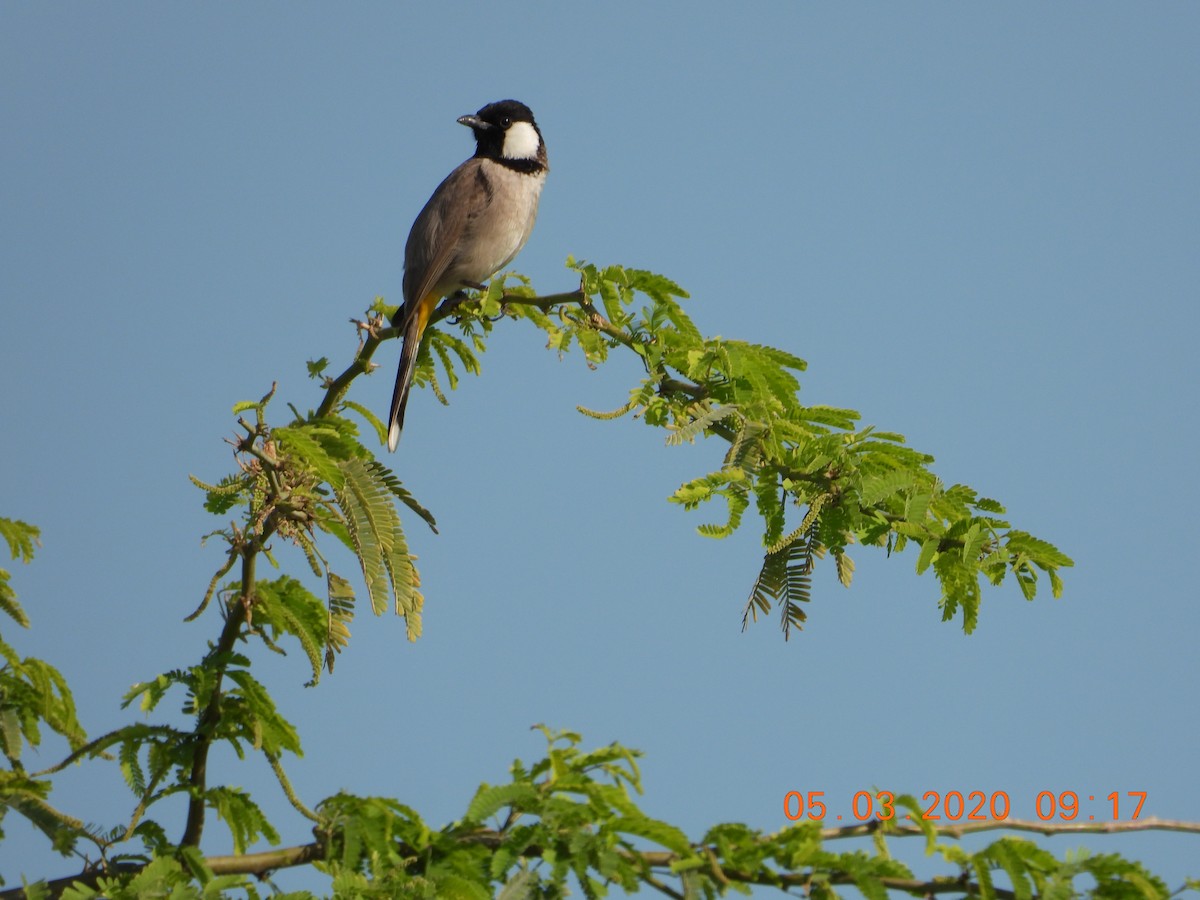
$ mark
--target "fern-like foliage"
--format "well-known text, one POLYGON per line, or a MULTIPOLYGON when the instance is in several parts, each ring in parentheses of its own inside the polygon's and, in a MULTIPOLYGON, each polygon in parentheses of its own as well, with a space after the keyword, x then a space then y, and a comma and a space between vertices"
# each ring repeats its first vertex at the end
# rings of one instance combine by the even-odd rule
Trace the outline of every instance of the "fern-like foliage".
MULTIPOLYGON (((22 760, 26 747, 34 751, 42 744, 44 727, 64 738, 74 752, 86 744, 87 736, 78 716, 73 695, 64 677, 58 669, 42 659, 23 656, 0 635, 0 753, 10 766, 7 771, 0 769, 0 822, 7 804, 17 809, 65 849, 71 847, 82 830, 82 823, 55 821, 44 801, 49 793, 49 782, 26 775, 22 760)), ((37 527, 18 520, 0 517, 0 533, 6 541, 11 557, 27 563, 32 561, 41 533, 37 527)), ((9 581, 10 573, 0 568, 0 609, 22 627, 29 627, 29 621, 9 581)))
MULTIPOLYGON (((649 425, 666 429, 668 446, 712 437, 727 443, 719 468, 687 481, 669 498, 690 510, 719 496, 729 510, 725 521, 697 526, 703 536, 722 539, 737 530, 752 502, 762 521, 766 553, 743 617, 743 623, 781 603, 785 635, 804 620, 802 604, 811 597, 814 562, 829 550, 838 582, 849 587, 855 566, 846 549, 855 543, 901 553, 910 541, 918 546, 917 572, 932 570, 941 587, 940 610, 947 621, 961 613, 964 630, 971 632, 977 624, 984 580, 998 585, 1011 575, 1026 598, 1034 598, 1042 575, 1056 598, 1063 591, 1060 570, 1072 565, 1071 559, 1051 544, 1012 527, 1003 517, 1004 507, 961 483, 947 488, 930 468, 934 458, 907 446, 902 435, 861 426, 855 410, 799 402, 800 375, 806 368, 805 360, 783 349, 730 339, 704 337, 680 305, 688 294, 670 279, 642 270, 567 261, 580 280, 579 291, 543 303, 525 287, 505 291, 499 278, 482 294, 454 301, 453 319, 475 360, 497 319, 508 317, 527 320, 546 334, 548 347, 561 354, 577 346, 591 367, 620 350, 634 352, 645 368, 644 377, 612 413, 579 409, 591 418, 608 419, 632 413, 649 425), (799 511, 815 507, 822 509, 819 522, 803 540, 772 550, 799 511)), ((433 360, 424 361, 432 377, 433 360)))
MULTIPOLYGON (((11 559, 27 562, 33 559, 35 545, 39 542, 40 531, 37 527, 20 521, 6 518, 0 518, 0 534, 8 545, 11 559)), ((16 594, 10 585, 11 573, 0 567, 0 611, 6 614, 24 628, 29 626, 28 617, 16 599, 16 594)))
POLYGON ((372 608, 378 615, 385 611, 393 599, 396 612, 407 619, 409 639, 414 640, 420 635, 420 616, 423 600, 419 590, 420 579, 408 549, 398 514, 391 500, 395 495, 386 482, 387 469, 378 464, 368 465, 356 458, 343 463, 343 484, 334 491, 353 547, 360 562, 372 608))
POLYGON ((817 536, 817 514, 806 517, 807 524, 769 548, 744 610, 742 620, 743 630, 762 613, 767 614, 774 605, 779 605, 781 616, 780 625, 786 641, 789 637, 792 628, 801 629, 808 615, 801 604, 807 604, 811 598, 811 577, 816 559, 823 555, 823 546, 817 536))
MULTIPOLYGON (((948 487, 929 469, 934 458, 907 446, 901 434, 861 426, 855 410, 799 402, 800 380, 807 362, 785 349, 701 334, 680 303, 689 296, 676 282, 645 270, 567 260, 580 285, 576 292, 540 299, 521 277, 496 277, 484 291, 451 297, 437 314, 418 355, 415 382, 432 388, 443 402, 442 384, 455 388, 462 372, 479 374, 479 358, 496 323, 507 318, 528 321, 547 335, 547 346, 561 354, 577 346, 591 367, 603 363, 612 353, 630 351, 641 360, 645 375, 613 412, 580 411, 599 420, 633 414, 651 426, 666 428, 668 446, 716 437, 727 445, 718 468, 684 482, 669 499, 691 510, 717 497, 726 503, 726 517, 697 526, 701 536, 724 539, 742 527, 752 504, 762 523, 763 560, 743 615, 743 626, 779 604, 785 637, 804 622, 818 559, 832 557, 837 581, 849 587, 855 567, 847 548, 856 543, 898 553, 915 543, 917 573, 932 571, 941 586, 939 605, 944 620, 960 617, 967 633, 977 625, 984 581, 998 585, 1011 576, 1024 596, 1032 600, 1044 575, 1054 596, 1062 595, 1061 571, 1072 559, 1047 542, 1009 525, 1002 505, 959 483, 948 487), (789 527, 798 537, 780 544, 789 527)), ((264 414, 269 397, 236 405, 234 413, 256 412, 257 426, 241 422, 248 435, 239 441, 240 471, 203 487, 208 509, 222 515, 242 505, 248 510, 244 526, 222 533, 235 546, 249 535, 279 534, 301 547, 313 572, 326 581, 325 666, 346 642, 355 597, 347 581, 330 568, 315 539, 323 531, 334 535, 356 554, 373 611, 391 607, 406 618, 410 639, 420 633, 420 584, 395 503, 437 528, 432 516, 361 442, 345 411, 363 417, 382 444, 384 425, 371 411, 345 397, 351 379, 367 370, 383 324, 396 310, 378 299, 365 329, 370 337, 352 366, 338 379, 326 377, 327 360, 308 364, 311 376, 324 379, 327 397, 318 412, 281 427, 267 427, 264 414)))
MULTIPOLYGON (((222 559, 196 614, 218 599, 221 633, 200 660, 136 684, 124 698, 148 717, 170 699, 195 722, 189 729, 139 720, 88 742, 61 674, 0 642, 0 809, 26 818, 65 853, 90 842, 97 865, 52 893, 71 898, 259 896, 255 877, 274 868, 319 863, 335 896, 559 897, 578 887, 587 898, 648 887, 670 896, 714 898, 758 884, 829 900, 845 885, 874 900, 899 892, 919 897, 950 891, 972 897, 1077 897, 1167 900, 1167 886, 1140 865, 1112 854, 1067 853, 1064 858, 1010 835, 970 851, 943 839, 912 796, 894 798, 911 817, 872 825, 873 849, 837 850, 835 840, 862 833, 807 820, 768 834, 734 823, 716 824, 697 839, 640 809, 639 753, 616 743, 585 750, 579 734, 546 730, 547 754, 529 765, 515 760, 507 783, 480 786, 457 821, 436 829, 399 800, 339 793, 308 809, 288 780, 282 760, 301 753, 300 736, 252 668, 252 649, 299 654, 314 684, 347 646, 356 606, 355 583, 336 572, 325 546, 331 535, 355 555, 372 610, 396 609, 413 639, 420 633, 423 598, 400 516, 412 514, 437 531, 433 517, 358 437, 360 419, 382 445, 385 428, 374 413, 346 397, 351 380, 369 370, 370 353, 389 334, 382 305, 367 323, 359 355, 342 376, 329 377, 325 359, 308 366, 326 392, 319 409, 280 425, 267 420, 272 396, 236 404, 235 471, 210 483, 194 479, 211 513, 237 518, 208 537, 224 541, 222 559), (260 854, 206 859, 199 850, 205 811, 223 822, 236 855, 279 840, 279 833, 249 792, 209 776, 208 748, 219 742, 237 758, 260 753, 316 839, 262 863, 260 854), (83 760, 113 760, 135 798, 130 818, 115 825, 89 826, 50 805, 50 775, 83 760), (893 857, 888 842, 912 835, 957 870, 924 882, 893 857), (23 762, 46 726, 65 737, 72 753, 52 768, 30 775, 23 762), (282 542, 301 553, 314 585, 290 575, 261 579, 255 568, 282 542), (154 817, 162 801, 187 801, 188 824, 181 841, 154 817)), ((631 351, 646 371, 611 417, 630 413, 667 432, 668 445, 714 438, 722 447, 713 469, 685 481, 670 499, 691 511, 719 497, 727 515, 698 529, 705 537, 724 538, 743 525, 752 506, 762 523, 763 562, 743 612, 743 625, 777 609, 785 637, 804 624, 818 562, 831 557, 838 581, 849 587, 854 571, 851 543, 898 553, 913 543, 918 573, 932 571, 941 586, 941 613, 972 630, 978 620, 982 580, 998 585, 1011 575, 1030 599, 1044 576, 1057 597, 1071 559, 1052 545, 1007 523, 1003 505, 961 484, 946 486, 930 471, 931 457, 907 447, 901 435, 860 426, 855 411, 798 402, 803 360, 780 349, 702 335, 682 309, 686 293, 670 280, 646 271, 571 262, 581 290, 549 299, 498 278, 483 293, 448 301, 419 358, 418 381, 440 391, 439 378, 453 389, 463 372, 477 373, 490 331, 503 319, 528 319, 558 353, 577 346, 591 366, 631 351)), ((38 538, 36 528, 0 518, 11 556, 28 561, 38 538)), ((0 607, 23 626, 25 617, 0 571, 0 607)), ((47 885, 29 885, 26 897, 51 896, 47 885)))
MULTIPOLYGON (((296 639, 313 668, 313 684, 348 644, 356 599, 353 583, 334 570, 320 546, 321 534, 331 535, 354 553, 361 570, 368 600, 377 615, 392 607, 405 620, 410 640, 420 635, 423 599, 419 591, 420 579, 407 542, 396 503, 414 513, 436 532, 436 521, 391 471, 361 443, 355 423, 337 414, 312 414, 281 426, 271 426, 266 418, 273 391, 258 401, 237 404, 234 412, 254 412, 255 422, 238 419, 243 433, 234 444, 239 470, 212 484, 191 478, 206 494, 205 508, 221 516, 236 508, 245 509, 241 523, 216 533, 230 546, 226 562, 214 578, 201 609, 217 591, 230 596, 239 582, 219 583, 239 559, 267 551, 268 538, 279 536, 300 548, 313 574, 325 585, 323 603, 297 581, 263 587, 253 592, 248 617, 257 635, 275 648, 283 635, 296 639)), ((382 424, 365 408, 343 398, 342 408, 364 417, 381 440, 385 437, 382 424)), ((315 375, 320 375, 325 365, 309 364, 315 375)))
POLYGON ((1060 858, 1029 841, 1006 835, 972 852, 940 836, 914 796, 896 795, 895 810, 907 810, 912 820, 900 828, 896 819, 874 821, 874 849, 838 850, 839 839, 853 836, 853 829, 829 828, 821 821, 799 822, 769 834, 736 822, 710 826, 697 841, 676 825, 646 814, 635 798, 642 791, 637 752, 616 743, 586 751, 578 734, 543 729, 548 743, 546 757, 529 764, 514 760, 507 783, 479 787, 462 818, 440 829, 431 828, 413 809, 393 799, 337 793, 319 806, 326 863, 337 896, 359 896, 386 882, 397 896, 477 897, 564 896, 568 885, 577 885, 589 897, 603 897, 614 887, 631 894, 646 886, 669 896, 716 898, 757 885, 771 886, 787 894, 801 892, 833 900, 844 885, 867 897, 885 900, 895 892, 920 897, 947 890, 961 896, 1076 897, 1165 900, 1171 895, 1164 883, 1141 865, 1117 855, 1070 851, 1060 858), (925 881, 892 854, 891 841, 912 837, 923 838, 930 853, 956 863, 958 875, 925 881), (996 889, 997 874, 1013 888, 996 889))

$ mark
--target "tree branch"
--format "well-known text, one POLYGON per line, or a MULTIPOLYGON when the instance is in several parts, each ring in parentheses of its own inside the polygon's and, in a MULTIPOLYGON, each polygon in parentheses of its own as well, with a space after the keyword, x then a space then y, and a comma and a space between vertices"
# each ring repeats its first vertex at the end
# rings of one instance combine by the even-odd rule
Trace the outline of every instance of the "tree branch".
POLYGON ((367 331, 367 336, 354 359, 344 371, 326 385, 326 394, 316 412, 317 418, 330 415, 339 402, 345 395, 354 379, 360 375, 370 373, 372 366, 370 361, 375 351, 382 342, 400 336, 399 328, 392 327, 381 327, 382 318, 373 318, 366 323, 358 323, 360 328, 367 331))
MULTIPOLYGON (((531 297, 522 295, 508 293, 501 295, 499 302, 503 305, 519 305, 534 306, 545 312, 556 306, 571 304, 588 304, 588 297, 580 288, 573 291, 549 295, 531 297)), ((433 324, 456 315, 459 307, 472 299, 463 293, 446 299, 432 315, 429 324, 433 324)))
MULTIPOLYGON (((358 324, 367 334, 356 356, 343 372, 326 383, 326 393, 316 412, 317 417, 330 415, 347 392, 354 379, 372 370, 371 359, 381 343, 401 336, 401 330, 395 326, 384 326, 382 316, 372 316, 367 322, 358 324)), ((559 305, 571 303, 580 304, 588 303, 588 299, 581 289, 569 292, 533 297, 505 293, 500 299, 501 304, 534 306, 545 311, 559 305)), ((450 297, 442 303, 429 319, 431 325, 454 316, 461 305, 470 299, 465 294, 450 297)))
MULTIPOLYGON (((992 820, 935 828, 937 836, 958 838, 967 834, 1000 830, 1032 832, 1044 835, 1091 833, 1109 834, 1142 831, 1165 831, 1200 834, 1200 823, 1152 817, 1130 821, 1076 824, 1018 820, 992 820)), ((258 853, 207 857, 204 863, 217 875, 242 875, 263 876, 276 870, 306 865, 326 859, 327 851, 324 845, 315 842, 258 853)), ((814 873, 731 869, 720 866, 714 848, 704 846, 696 848, 711 858, 713 875, 726 881, 784 888, 805 886, 811 882, 814 873)), ((883 877, 879 880, 885 887, 918 896, 946 893, 978 894, 978 883, 957 876, 938 876, 927 880, 883 877)), ((76 882, 94 887, 99 878, 140 870, 139 865, 121 864, 102 871, 95 870, 46 882, 50 898, 59 897, 66 888, 76 882)), ((681 860, 680 855, 671 851, 636 851, 618 848, 620 855, 653 870, 668 871, 681 860)), ((859 825, 822 829, 822 840, 835 840, 867 836, 881 832, 876 822, 865 822, 859 825)), ((480 845, 492 850, 502 846, 506 837, 502 831, 481 830, 459 838, 462 843, 480 845)), ((905 825, 886 832, 888 837, 920 836, 924 834, 918 827, 905 825)), ((25 900, 23 887, 0 891, 0 900, 25 900)), ((846 873, 832 872, 829 879, 832 884, 854 884, 854 877, 846 873)), ((540 858, 544 848, 531 846, 521 851, 524 858, 540 858)), ((1016 900, 1013 892, 994 887, 995 896, 1001 900, 1016 900)), ((398 849, 402 855, 417 857, 419 852, 402 844, 398 849)), ((660 890, 662 885, 646 882, 660 890)))
POLYGON ((198 715, 194 738, 196 744, 188 784, 190 796, 184 833, 179 845, 198 847, 203 833, 207 776, 207 758, 221 715, 222 683, 230 654, 246 620, 253 600, 256 556, 269 531, 268 525, 261 536, 247 537, 240 551, 242 558, 242 577, 240 594, 235 602, 228 604, 226 621, 217 644, 208 656, 216 665, 215 682, 212 693, 204 710, 198 715))
POLYGON ((325 859, 327 854, 322 844, 314 842, 307 844, 252 854, 206 857, 205 864, 217 875, 242 874, 261 876, 276 870, 310 864, 325 859))

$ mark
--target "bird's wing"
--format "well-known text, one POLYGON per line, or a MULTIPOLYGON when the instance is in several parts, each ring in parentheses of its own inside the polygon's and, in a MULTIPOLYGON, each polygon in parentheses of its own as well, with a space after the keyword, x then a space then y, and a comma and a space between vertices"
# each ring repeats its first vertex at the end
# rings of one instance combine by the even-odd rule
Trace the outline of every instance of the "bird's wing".
POLYGON ((491 204, 492 190, 478 159, 472 158, 459 166, 440 184, 414 222, 405 249, 404 297, 407 308, 413 311, 438 285, 452 263, 460 241, 470 222, 491 204))

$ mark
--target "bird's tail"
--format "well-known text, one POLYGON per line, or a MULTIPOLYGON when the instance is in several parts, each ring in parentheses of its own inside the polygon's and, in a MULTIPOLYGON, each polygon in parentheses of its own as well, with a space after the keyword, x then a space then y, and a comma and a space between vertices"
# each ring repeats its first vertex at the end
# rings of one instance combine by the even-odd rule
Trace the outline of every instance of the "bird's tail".
POLYGON ((436 294, 430 294, 420 300, 407 318, 404 328, 403 344, 393 396, 390 409, 388 436, 388 450, 394 452, 398 445, 404 421, 405 411, 411 387, 422 337, 426 327, 439 298, 436 294))

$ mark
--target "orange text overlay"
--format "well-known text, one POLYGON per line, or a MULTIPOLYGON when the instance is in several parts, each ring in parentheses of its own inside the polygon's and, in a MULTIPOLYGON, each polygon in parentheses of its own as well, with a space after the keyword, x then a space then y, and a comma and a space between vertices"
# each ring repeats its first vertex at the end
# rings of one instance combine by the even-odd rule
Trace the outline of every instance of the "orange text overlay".
MULTIPOLYGON (((1005 791, 927 791, 922 795, 919 813, 903 807, 897 811, 894 793, 886 791, 868 791, 862 790, 849 797, 848 813, 834 815, 835 820, 849 819, 855 821, 879 820, 972 821, 1002 821, 1009 818, 1011 810, 1010 795, 1005 791)), ((1082 794, 1075 791, 1056 792, 1044 789, 1033 798, 1037 818, 1042 821, 1113 821, 1138 819, 1147 796, 1145 791, 1111 792, 1107 794, 1082 794)), ((784 795, 783 808, 785 817, 793 821, 804 819, 823 820, 830 816, 824 791, 789 791, 784 795)))

